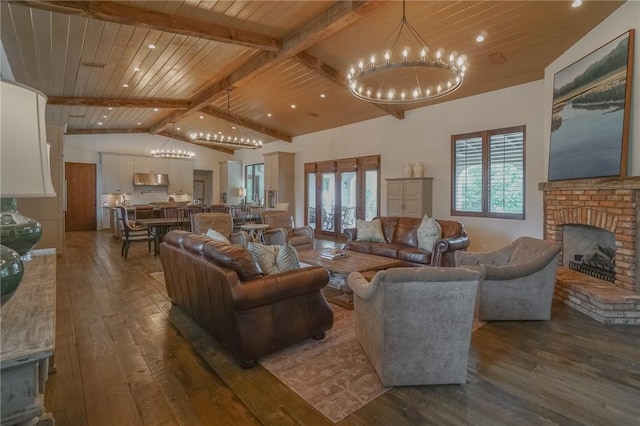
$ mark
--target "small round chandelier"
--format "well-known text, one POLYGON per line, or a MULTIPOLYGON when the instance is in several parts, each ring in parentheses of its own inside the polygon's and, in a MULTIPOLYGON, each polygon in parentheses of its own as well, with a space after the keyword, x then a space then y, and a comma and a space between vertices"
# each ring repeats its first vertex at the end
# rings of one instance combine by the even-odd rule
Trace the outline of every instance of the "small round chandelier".
MULTIPOLYGON (((162 158, 179 159, 195 159, 195 153, 186 149, 181 142, 177 140, 172 137, 169 137, 160 149, 154 149, 149 152, 154 157, 162 158)), ((175 134, 174 129, 175 123, 172 123, 172 136, 176 135, 175 134)))
POLYGON ((380 54, 373 53, 368 60, 360 59, 357 64, 350 67, 347 75, 349 91, 358 98, 372 103, 389 104, 403 104, 429 101, 450 94, 460 87, 464 79, 467 67, 466 56, 452 52, 447 56, 442 49, 432 50, 415 29, 408 22, 405 15, 405 1, 403 0, 402 18, 400 23, 383 43, 384 47, 393 38, 392 47, 382 49, 380 54), (399 47, 401 41, 406 44, 401 50, 399 47))
POLYGON ((230 93, 234 87, 226 88, 227 92, 227 127, 226 132, 221 131, 211 134, 212 133, 195 132, 190 134, 191 139, 198 142, 209 143, 218 146, 234 148, 254 149, 261 148, 263 144, 262 140, 258 139, 249 135, 245 135, 242 129, 244 128, 238 116, 230 112, 230 93), (239 135, 233 135, 236 131, 239 135))

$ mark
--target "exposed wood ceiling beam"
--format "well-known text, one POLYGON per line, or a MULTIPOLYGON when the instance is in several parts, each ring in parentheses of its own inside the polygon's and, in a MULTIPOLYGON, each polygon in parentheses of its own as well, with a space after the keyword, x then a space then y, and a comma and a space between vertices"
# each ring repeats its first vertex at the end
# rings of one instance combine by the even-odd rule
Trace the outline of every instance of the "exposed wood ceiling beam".
MULTIPOLYGON (((337 70, 319 59, 305 52, 301 52, 294 57, 300 63, 328 79, 337 85, 347 90, 349 90, 345 77, 340 74, 337 70)), ((372 105, 399 119, 404 119, 404 111, 395 109, 387 105, 370 103, 372 105)))
POLYGON ((149 128, 138 128, 116 129, 104 129, 67 129, 66 133, 67 135, 90 134, 116 134, 123 133, 121 134, 140 133, 149 133, 149 128))
POLYGON ((210 23, 198 20, 149 10, 110 1, 12 1, 12 3, 20 4, 34 8, 71 15, 76 15, 109 22, 148 28, 161 31, 196 37, 219 42, 235 44, 273 52, 279 51, 282 46, 280 40, 266 35, 210 23))
POLYGON ((152 98, 137 99, 121 98, 98 98, 76 97, 62 97, 48 96, 47 105, 81 106, 90 107, 114 107, 137 108, 160 108, 183 109, 189 108, 190 102, 187 100, 152 98))
POLYGON ((179 121, 183 117, 210 104, 219 93, 231 86, 237 86, 266 71, 277 64, 296 55, 319 41, 332 35, 385 4, 389 1, 373 1, 340 1, 321 14, 295 30, 283 40, 282 50, 277 53, 269 52, 262 52, 225 77, 211 84, 194 97, 188 110, 174 112, 172 115, 151 126, 151 133, 157 133, 163 131, 173 122, 179 121))
MULTIPOLYGON (((145 133, 149 134, 149 128, 134 128, 132 129, 67 129, 66 134, 69 135, 92 134, 134 134, 145 133)), ((198 142, 182 136, 174 134, 168 131, 162 131, 159 135, 168 137, 185 142, 215 150, 229 154, 233 154, 233 150, 210 144, 198 142)))
MULTIPOLYGON (((275 137, 283 141, 292 142, 292 135, 285 132, 267 127, 259 123, 249 120, 244 119, 239 123, 244 127, 254 130, 263 134, 275 137)), ((234 119, 230 117, 226 110, 219 109, 212 106, 208 106, 201 109, 200 111, 209 115, 217 117, 233 123, 234 119)))

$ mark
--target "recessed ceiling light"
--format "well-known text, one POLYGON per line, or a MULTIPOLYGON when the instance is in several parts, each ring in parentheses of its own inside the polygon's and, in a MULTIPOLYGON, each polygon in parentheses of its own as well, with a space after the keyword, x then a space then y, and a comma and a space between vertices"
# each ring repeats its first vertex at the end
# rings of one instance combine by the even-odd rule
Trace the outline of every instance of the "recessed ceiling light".
POLYGON ((179 127, 178 127, 175 129, 179 131, 182 129, 179 127))
POLYGON ((153 44, 149 44, 148 47, 150 49, 154 49, 157 47, 153 44))
POLYGON ((113 110, 113 107, 108 107, 108 110, 111 110, 109 111, 113 110))
POLYGON ((201 115, 200 114, 199 118, 202 119, 205 117, 201 115))
POLYGON ((97 124, 100 126, 104 125, 103 124, 103 122, 98 122, 97 124))
POLYGON ((127 88, 129 87, 129 85, 125 83, 122 85, 122 87, 127 88))
POLYGON ((139 67, 135 67, 132 69, 136 72, 139 72, 140 70, 140 68, 139 67))
POLYGON ((296 105, 295 104, 291 104, 291 108, 294 109, 296 108, 296 105))
POLYGON ((137 125, 141 125, 142 123, 141 122, 137 122, 137 125))
POLYGON ((485 36, 483 34, 479 34, 476 38, 476 42, 483 42, 485 40, 485 36))
POLYGON ((573 8, 576 8, 581 6, 582 4, 582 0, 573 0, 572 5, 573 8))
POLYGON ((152 109, 156 112, 160 110, 157 108, 152 109))
POLYGON ((272 117, 272 114, 271 113, 267 113, 267 117, 272 117))
POLYGON ((107 115, 103 115, 103 116, 101 117, 105 119, 109 117, 107 115))
POLYGON ((321 94, 320 95, 321 98, 325 98, 327 96, 323 93, 321 94))

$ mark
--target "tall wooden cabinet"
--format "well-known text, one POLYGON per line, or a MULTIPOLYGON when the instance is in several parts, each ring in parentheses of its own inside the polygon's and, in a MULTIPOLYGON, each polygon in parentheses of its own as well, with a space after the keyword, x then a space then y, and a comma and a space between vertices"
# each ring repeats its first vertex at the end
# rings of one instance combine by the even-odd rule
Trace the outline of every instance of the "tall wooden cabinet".
POLYGON ((273 152, 264 154, 265 194, 265 202, 269 208, 268 201, 273 197, 269 197, 270 191, 275 191, 276 198, 275 203, 288 203, 290 212, 295 211, 294 196, 294 159, 295 153, 283 152, 273 152))
POLYGON ((432 184, 433 178, 425 177, 421 178, 391 178, 387 179, 387 216, 400 216, 421 218, 426 214, 432 217, 432 184))

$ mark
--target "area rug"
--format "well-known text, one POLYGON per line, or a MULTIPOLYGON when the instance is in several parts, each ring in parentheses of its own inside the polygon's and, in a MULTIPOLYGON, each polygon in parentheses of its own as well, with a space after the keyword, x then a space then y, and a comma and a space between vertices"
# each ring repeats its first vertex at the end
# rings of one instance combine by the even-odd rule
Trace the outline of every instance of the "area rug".
POLYGON ((325 286, 322 290, 323 295, 328 302, 342 307, 349 310, 354 310, 353 294, 344 293, 344 292, 338 289, 329 286, 325 286))
POLYGON ((273 354, 264 357, 258 361, 264 367, 333 422, 337 422, 385 392, 389 388, 382 385, 372 366, 356 338, 353 312, 334 304, 334 327, 326 333, 325 339, 319 341, 307 340, 273 354))
MULTIPOLYGON (((260 359, 259 363, 287 386, 334 423, 339 421, 384 393, 391 388, 383 386, 355 336, 355 318, 352 311, 333 303, 334 324, 331 330, 327 331, 325 339, 318 341, 310 339, 260 359)), ((155 272, 150 275, 164 285, 164 272, 155 272)), ((474 331, 485 323, 476 322, 473 327, 474 331)))

